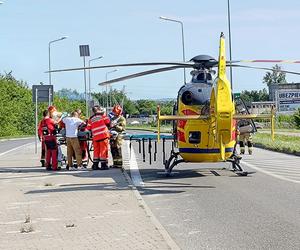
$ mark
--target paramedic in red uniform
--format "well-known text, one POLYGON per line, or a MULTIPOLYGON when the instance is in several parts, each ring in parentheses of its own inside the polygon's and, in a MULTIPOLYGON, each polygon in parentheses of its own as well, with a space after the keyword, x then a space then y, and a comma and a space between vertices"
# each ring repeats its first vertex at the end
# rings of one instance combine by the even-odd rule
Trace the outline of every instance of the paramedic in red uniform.
POLYGON ((49 118, 49 114, 48 110, 44 110, 43 113, 43 119, 40 121, 38 129, 38 137, 41 143, 41 156, 40 160, 42 167, 45 167, 45 159, 46 153, 45 138, 44 138, 47 133, 47 127, 45 121, 49 118))
POLYGON ((57 140, 55 136, 56 132, 56 123, 51 117, 47 117, 49 118, 45 119, 45 126, 44 130, 46 131, 44 138, 45 138, 46 152, 46 169, 49 170, 54 170, 54 171, 58 170, 57 151, 57 140), (51 167, 52 165, 52 169, 51 167))
POLYGON ((109 136, 110 136, 108 127, 110 126, 110 120, 105 114, 105 109, 97 105, 92 108, 94 114, 88 121, 87 129, 91 131, 92 132, 94 153, 93 159, 93 163, 94 161, 92 168, 94 170, 100 170, 98 169, 104 170, 108 169, 108 154, 109 140, 109 136), (100 161, 101 163, 101 168, 98 167, 100 161))

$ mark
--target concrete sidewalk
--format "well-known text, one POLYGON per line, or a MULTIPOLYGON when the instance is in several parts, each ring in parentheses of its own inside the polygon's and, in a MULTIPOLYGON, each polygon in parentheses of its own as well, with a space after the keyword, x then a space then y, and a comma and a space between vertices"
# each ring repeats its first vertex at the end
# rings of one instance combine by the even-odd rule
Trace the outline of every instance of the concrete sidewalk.
POLYGON ((129 181, 120 169, 112 169, 105 171, 73 171, 47 172, 38 166, 39 162, 38 155, 34 155, 34 144, 24 146, 21 150, 9 152, 1 157, 0 168, 0 249, 166 249, 177 248, 175 243, 170 239, 166 231, 162 230, 145 206, 143 202, 131 187, 129 181))

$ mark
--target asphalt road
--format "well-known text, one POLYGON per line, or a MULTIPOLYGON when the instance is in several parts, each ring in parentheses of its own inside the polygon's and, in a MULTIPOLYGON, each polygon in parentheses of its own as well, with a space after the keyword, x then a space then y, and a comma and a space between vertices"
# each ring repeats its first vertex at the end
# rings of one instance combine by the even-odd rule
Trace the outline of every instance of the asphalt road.
MULTIPOLYGON (((150 166, 148 154, 146 162, 142 162, 142 156, 138 152, 138 143, 132 142, 137 161, 138 170, 129 169, 133 164, 126 159, 125 165, 134 180, 142 196, 155 215, 182 249, 300 249, 300 161, 299 157, 259 149, 255 149, 253 156, 246 155, 243 159, 243 165, 246 170, 254 173, 246 177, 239 177, 229 170, 230 163, 204 164, 181 164, 174 168, 174 176, 167 178, 159 172, 164 170, 161 161, 161 153, 157 154, 160 159, 150 166)), ((129 148, 127 148, 125 154, 129 154, 129 148)), ((163 150, 160 145, 157 151, 163 150)))
MULTIPOLYGON (((146 161, 142 162, 142 155, 138 153, 138 143, 132 142, 133 147, 136 158, 136 165, 129 161, 129 147, 124 150, 125 165, 147 204, 160 222, 182 249, 300 249, 300 157, 278 153, 260 149, 255 149, 253 156, 246 155, 243 159, 244 168, 251 172, 256 172, 246 177, 239 177, 229 170, 230 163, 204 164, 181 164, 174 168, 174 176, 167 178, 162 174, 163 166, 161 162, 162 145, 158 146, 158 158, 156 162, 149 164, 149 156, 146 152, 146 161)), ((0 141, 0 156, 5 152, 28 143, 32 143, 35 139, 29 139, 0 141)), ((170 151, 170 143, 166 148, 170 151)))
POLYGON ((14 139, 4 140, 0 140, 0 154, 4 154, 3 153, 8 151, 17 147, 19 147, 28 143, 32 143, 34 142, 34 138, 24 138, 20 139, 14 139))

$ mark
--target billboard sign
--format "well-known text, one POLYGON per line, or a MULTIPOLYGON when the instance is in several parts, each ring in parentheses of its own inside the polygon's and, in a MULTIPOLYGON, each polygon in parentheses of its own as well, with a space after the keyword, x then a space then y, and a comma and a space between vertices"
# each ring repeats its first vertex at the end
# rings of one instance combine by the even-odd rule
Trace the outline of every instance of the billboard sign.
POLYGON ((32 101, 35 102, 45 102, 52 103, 53 101, 53 85, 33 85, 32 88, 32 101))
POLYGON ((281 112, 290 111, 294 111, 300 108, 300 89, 296 89, 292 90, 278 90, 277 93, 277 100, 278 110, 281 112))

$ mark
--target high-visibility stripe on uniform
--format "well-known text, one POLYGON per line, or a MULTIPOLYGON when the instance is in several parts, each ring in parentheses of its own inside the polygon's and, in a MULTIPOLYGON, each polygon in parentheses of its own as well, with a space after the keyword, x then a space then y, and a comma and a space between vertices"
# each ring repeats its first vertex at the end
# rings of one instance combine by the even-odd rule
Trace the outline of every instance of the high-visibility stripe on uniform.
POLYGON ((94 135, 94 136, 106 133, 108 133, 108 130, 104 131, 100 131, 92 134, 94 135))
POLYGON ((94 128, 92 128, 92 132, 99 130, 102 130, 108 127, 105 125, 102 126, 94 128))

